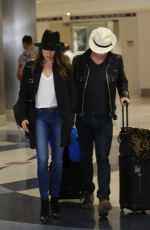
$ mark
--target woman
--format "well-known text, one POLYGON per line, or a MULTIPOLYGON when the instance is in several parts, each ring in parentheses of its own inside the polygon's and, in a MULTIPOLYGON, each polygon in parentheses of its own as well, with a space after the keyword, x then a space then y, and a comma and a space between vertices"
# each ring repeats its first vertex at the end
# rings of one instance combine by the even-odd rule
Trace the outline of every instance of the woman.
POLYGON ((54 32, 47 30, 43 34, 41 43, 34 44, 39 47, 39 51, 37 59, 32 64, 31 62, 26 65, 23 78, 20 89, 18 102, 21 108, 20 111, 19 123, 24 130, 30 132, 30 147, 33 148, 35 147, 37 152, 37 169, 41 203, 40 219, 44 222, 47 221, 49 214, 49 192, 51 196, 51 212, 54 217, 60 217, 59 200, 58 202, 59 197, 62 174, 63 152, 64 146, 68 145, 70 137, 70 132, 73 125, 73 100, 74 90, 72 70, 68 60, 64 55, 62 49, 59 32, 54 32), (48 140, 51 139, 51 169, 49 175, 48 166, 48 140))

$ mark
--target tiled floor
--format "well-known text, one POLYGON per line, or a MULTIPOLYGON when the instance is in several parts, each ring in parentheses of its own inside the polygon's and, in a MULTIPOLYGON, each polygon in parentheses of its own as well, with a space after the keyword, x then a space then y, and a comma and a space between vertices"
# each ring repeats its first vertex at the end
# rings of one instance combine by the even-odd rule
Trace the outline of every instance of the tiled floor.
MULTIPOLYGON (((39 193, 37 186, 36 171, 36 155, 35 151, 28 148, 28 143, 24 140, 21 132, 19 131, 14 122, 8 123, 7 126, 0 127, 0 204, 0 229, 9 230, 27 230, 45 230, 50 229, 54 230, 65 229, 73 230, 77 229, 79 230, 83 229, 124 230, 150 230, 150 211, 146 211, 146 214, 139 213, 135 215, 129 210, 123 210, 125 211, 123 215, 120 211, 119 200, 119 184, 118 161, 118 157, 119 153, 118 148, 118 143, 117 139, 121 124, 121 107, 118 102, 117 110, 118 120, 114 122, 114 135, 110 157, 111 167, 111 200, 113 208, 108 217, 109 218, 99 218, 97 210, 98 205, 98 201, 95 195, 94 209, 90 210, 83 210, 80 206, 80 200, 61 200, 62 218, 58 220, 52 219, 50 216, 49 221, 45 226, 39 221, 39 210, 40 208, 39 193)), ((129 117, 130 125, 134 127, 150 128, 150 98, 138 98, 136 99, 131 99, 131 103, 129 107, 129 117)), ((96 163, 94 162, 95 169, 94 176, 94 180, 96 185, 96 163)))

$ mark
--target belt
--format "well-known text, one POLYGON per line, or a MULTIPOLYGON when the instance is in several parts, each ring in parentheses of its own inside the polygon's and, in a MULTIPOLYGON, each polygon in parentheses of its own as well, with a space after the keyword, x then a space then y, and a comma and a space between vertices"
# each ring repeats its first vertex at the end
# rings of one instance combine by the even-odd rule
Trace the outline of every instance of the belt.
POLYGON ((54 106, 50 107, 46 107, 45 109, 49 109, 58 108, 58 106, 54 106))
POLYGON ((49 109, 47 110, 52 109, 58 109, 58 106, 54 106, 50 107, 46 107, 42 108, 37 108, 37 110, 43 110, 41 109, 45 110, 49 109))

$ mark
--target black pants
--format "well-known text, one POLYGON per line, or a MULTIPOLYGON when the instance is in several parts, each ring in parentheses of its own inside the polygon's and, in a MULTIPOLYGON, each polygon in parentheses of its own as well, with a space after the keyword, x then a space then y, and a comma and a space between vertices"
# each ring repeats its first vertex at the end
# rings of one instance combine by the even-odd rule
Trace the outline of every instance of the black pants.
POLYGON ((111 146, 112 138, 112 121, 111 117, 99 115, 95 113, 87 113, 82 116, 83 115, 77 115, 76 123, 77 131, 78 129, 79 138, 81 149, 81 165, 82 179, 82 183, 83 191, 88 194, 90 194, 94 192, 95 186, 93 182, 93 148, 95 144, 96 159, 97 167, 97 172, 98 186, 97 197, 100 198, 104 197, 105 198, 109 197, 110 191, 110 172, 109 155, 111 146))

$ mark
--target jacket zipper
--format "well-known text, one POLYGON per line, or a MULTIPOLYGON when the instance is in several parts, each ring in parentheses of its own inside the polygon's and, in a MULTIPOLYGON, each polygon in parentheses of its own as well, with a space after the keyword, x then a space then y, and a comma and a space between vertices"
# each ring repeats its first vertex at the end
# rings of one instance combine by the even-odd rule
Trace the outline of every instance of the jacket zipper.
POLYGON ((111 97, 109 83, 108 77, 108 73, 109 63, 106 68, 106 78, 108 90, 109 96, 109 102, 111 113, 112 115, 112 110, 111 97))
POLYGON ((83 109, 84 105, 85 93, 85 91, 87 84, 89 76, 89 69, 87 64, 88 73, 87 71, 87 74, 86 79, 83 91, 82 104, 82 115, 84 113, 83 109))

